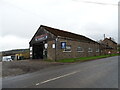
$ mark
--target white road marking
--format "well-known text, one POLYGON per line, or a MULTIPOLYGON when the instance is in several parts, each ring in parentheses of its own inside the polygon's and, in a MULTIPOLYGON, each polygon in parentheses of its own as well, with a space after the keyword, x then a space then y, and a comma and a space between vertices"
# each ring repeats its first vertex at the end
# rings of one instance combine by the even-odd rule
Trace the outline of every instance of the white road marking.
POLYGON ((57 79, 71 75, 77 73, 79 71, 74 71, 74 72, 63 75, 58 77, 46 80, 40 83, 41 84, 43 84, 57 79))

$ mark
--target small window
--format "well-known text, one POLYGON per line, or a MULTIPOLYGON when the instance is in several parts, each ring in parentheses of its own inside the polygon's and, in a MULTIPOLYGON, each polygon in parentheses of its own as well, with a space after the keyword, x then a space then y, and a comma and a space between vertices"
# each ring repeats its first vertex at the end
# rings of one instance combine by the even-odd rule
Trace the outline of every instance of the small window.
POLYGON ((99 52, 99 49, 96 49, 96 52, 99 52))
POLYGON ((77 48, 77 52, 83 52, 84 51, 82 47, 78 46, 77 48))
POLYGON ((52 44, 52 48, 55 48, 55 44, 52 44))
POLYGON ((66 48, 66 42, 61 42, 61 48, 64 49, 66 48))
POLYGON ((44 43, 44 47, 47 48, 48 46, 47 42, 45 45, 44 43))
POLYGON ((71 52, 71 45, 66 45, 66 49, 65 47, 64 52, 71 52))
POLYGON ((92 52, 92 48, 88 48, 88 52, 92 52))

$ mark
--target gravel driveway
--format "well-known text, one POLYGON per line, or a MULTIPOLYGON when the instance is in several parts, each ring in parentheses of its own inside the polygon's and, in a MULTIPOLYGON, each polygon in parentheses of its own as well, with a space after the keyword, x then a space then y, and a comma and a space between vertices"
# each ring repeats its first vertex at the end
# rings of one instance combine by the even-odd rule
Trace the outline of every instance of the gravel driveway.
POLYGON ((51 62, 40 60, 19 60, 21 61, 16 61, 6 62, 2 62, 2 77, 11 76, 19 75, 22 74, 34 72, 40 70, 44 68, 47 68, 52 66, 65 65, 63 63, 55 62, 51 62))

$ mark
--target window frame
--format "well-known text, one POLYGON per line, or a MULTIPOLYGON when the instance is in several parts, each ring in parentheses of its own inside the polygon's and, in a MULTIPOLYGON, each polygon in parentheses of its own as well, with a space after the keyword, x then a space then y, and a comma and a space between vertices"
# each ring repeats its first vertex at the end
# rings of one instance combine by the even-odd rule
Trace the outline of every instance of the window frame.
POLYGON ((93 49, 89 47, 88 49, 88 53, 89 52, 93 52, 93 49), (90 48, 92 50, 90 51, 89 50, 90 48))
POLYGON ((100 52, 100 49, 98 48, 97 47, 96 52, 100 52))
POLYGON ((84 49, 80 46, 77 47, 77 52, 84 52, 84 49), (79 47, 83 50, 78 50, 78 48, 79 47))
POLYGON ((64 48, 63 52, 72 52, 71 45, 66 45, 66 47, 69 46, 70 46, 70 50, 68 51, 66 51, 66 48, 64 48))

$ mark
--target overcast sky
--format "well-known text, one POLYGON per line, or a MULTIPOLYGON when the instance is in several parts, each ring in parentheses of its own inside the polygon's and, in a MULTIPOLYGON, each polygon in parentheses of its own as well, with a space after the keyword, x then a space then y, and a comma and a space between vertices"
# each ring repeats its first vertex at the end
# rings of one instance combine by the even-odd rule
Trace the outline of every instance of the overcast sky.
POLYGON ((96 41, 103 39, 103 34, 106 34, 106 37, 111 37, 115 39, 117 42, 118 36, 118 7, 117 5, 119 0, 0 0, 0 51, 10 50, 13 49, 17 49, 28 48, 29 46, 29 42, 41 24, 44 25, 64 30, 82 35, 83 35, 92 39, 96 41))

